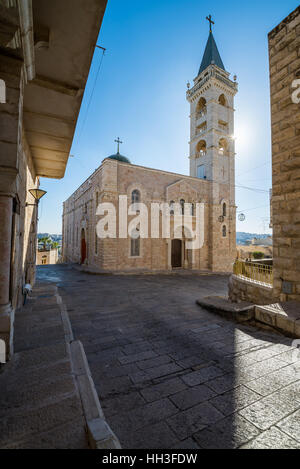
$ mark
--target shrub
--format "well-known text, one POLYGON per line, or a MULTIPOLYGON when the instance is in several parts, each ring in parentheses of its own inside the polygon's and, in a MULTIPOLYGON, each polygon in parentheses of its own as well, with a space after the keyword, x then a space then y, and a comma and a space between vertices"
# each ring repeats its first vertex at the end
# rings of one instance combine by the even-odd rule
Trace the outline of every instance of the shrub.
POLYGON ((253 252, 253 258, 256 259, 263 259, 265 255, 263 254, 265 253, 261 252, 257 251, 258 252, 253 252))

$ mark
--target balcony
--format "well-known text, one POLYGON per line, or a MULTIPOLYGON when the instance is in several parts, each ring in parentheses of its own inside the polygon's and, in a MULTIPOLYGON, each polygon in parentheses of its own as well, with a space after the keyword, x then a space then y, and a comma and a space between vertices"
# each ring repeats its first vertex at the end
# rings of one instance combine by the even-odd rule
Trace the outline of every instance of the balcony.
POLYGON ((200 111, 196 113, 196 125, 201 125, 201 123, 202 123, 206 120, 207 114, 206 108, 205 110, 200 111))
POLYGON ((223 133, 228 134, 228 124, 223 124, 219 122, 218 125, 218 130, 219 130, 223 133))
POLYGON ((200 158, 206 156, 207 154, 207 152, 203 150, 196 152, 195 155, 196 158, 200 158))
POLYGON ((198 128, 196 128, 195 132, 195 136, 198 136, 204 134, 207 130, 207 126, 205 122, 205 125, 202 126, 198 128))

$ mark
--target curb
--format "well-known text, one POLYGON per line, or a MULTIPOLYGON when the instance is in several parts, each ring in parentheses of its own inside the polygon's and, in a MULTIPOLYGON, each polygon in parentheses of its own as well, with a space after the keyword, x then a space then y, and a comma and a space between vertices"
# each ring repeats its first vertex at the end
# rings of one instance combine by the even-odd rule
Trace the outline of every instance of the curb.
POLYGON ((89 443, 92 449, 121 449, 120 442, 109 426, 105 419, 89 367, 86 355, 82 343, 79 341, 74 341, 69 344, 73 371, 78 388, 87 424, 87 431, 89 443))
POLYGON ((189 276, 199 276, 218 275, 223 276, 225 275, 230 276, 230 272, 219 272, 184 269, 174 270, 142 270, 124 271, 120 270, 115 271, 101 270, 95 267, 87 266, 83 265, 83 266, 75 264, 65 264, 70 266, 71 268, 79 272, 89 274, 87 275, 102 276, 112 276, 110 275, 119 276, 147 276, 164 275, 168 276, 171 275, 176 276, 180 275, 189 276))
POLYGON ((72 328, 66 306, 63 302, 61 297, 58 292, 58 288, 56 287, 55 297, 60 310, 65 335, 65 339, 69 352, 73 375, 76 383, 83 409, 84 417, 86 421, 88 441, 91 449, 121 449, 120 442, 106 421, 97 393, 83 345, 80 341, 74 339, 72 328))

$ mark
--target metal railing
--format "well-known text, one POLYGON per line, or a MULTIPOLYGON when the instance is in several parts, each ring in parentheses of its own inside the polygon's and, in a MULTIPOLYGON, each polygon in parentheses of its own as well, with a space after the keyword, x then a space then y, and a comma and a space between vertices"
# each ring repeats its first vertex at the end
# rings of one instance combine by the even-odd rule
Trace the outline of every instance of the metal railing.
POLYGON ((256 263, 242 261, 237 259, 233 268, 233 272, 235 275, 249 279, 253 281, 271 285, 273 284, 273 265, 268 265, 256 263))

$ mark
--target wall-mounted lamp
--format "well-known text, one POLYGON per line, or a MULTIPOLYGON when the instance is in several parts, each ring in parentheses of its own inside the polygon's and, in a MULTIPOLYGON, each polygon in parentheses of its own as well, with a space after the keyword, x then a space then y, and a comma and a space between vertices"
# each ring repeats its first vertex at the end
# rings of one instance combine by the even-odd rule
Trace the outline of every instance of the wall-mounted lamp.
POLYGON ((37 203, 33 204, 26 203, 26 207, 29 206, 38 206, 40 200, 47 192, 43 190, 39 189, 30 189, 29 191, 30 193, 34 198, 36 202, 37 203))

